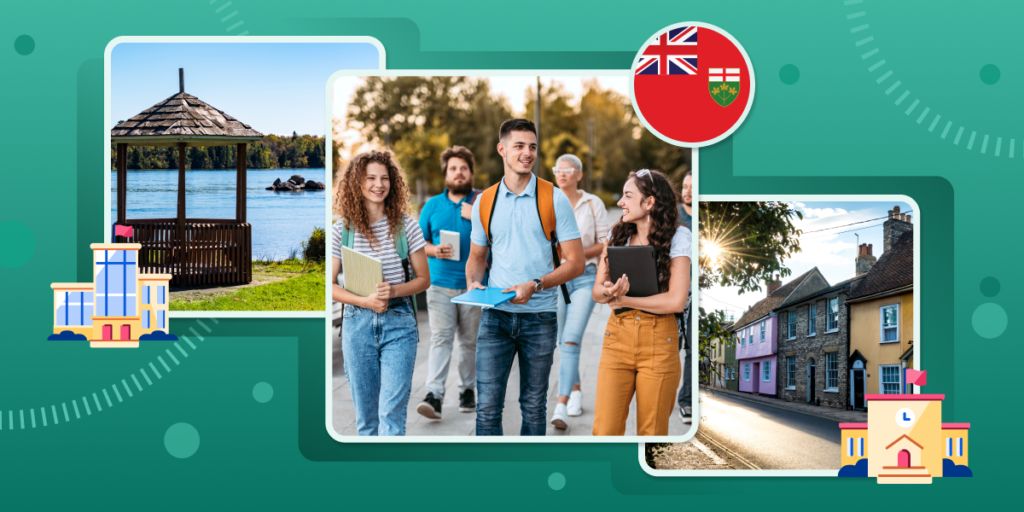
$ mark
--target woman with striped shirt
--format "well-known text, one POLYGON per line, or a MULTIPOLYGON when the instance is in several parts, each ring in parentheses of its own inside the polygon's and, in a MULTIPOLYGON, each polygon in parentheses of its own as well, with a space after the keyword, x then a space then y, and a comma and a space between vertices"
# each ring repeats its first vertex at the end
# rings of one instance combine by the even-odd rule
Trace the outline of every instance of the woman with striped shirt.
POLYGON ((351 249, 380 260, 383 268, 383 282, 377 285, 376 293, 366 297, 356 295, 335 284, 332 291, 333 300, 344 304, 342 343, 345 375, 352 394, 358 435, 404 435, 418 340, 418 334, 412 297, 430 286, 428 261, 424 249, 426 245, 419 224, 406 213, 409 209, 409 194, 398 163, 389 150, 362 152, 353 158, 336 184, 335 209, 342 217, 333 225, 333 277, 336 284, 342 265, 342 234, 345 229, 353 231, 351 249), (407 239, 408 259, 404 262, 398 254, 396 241, 401 235, 407 239))

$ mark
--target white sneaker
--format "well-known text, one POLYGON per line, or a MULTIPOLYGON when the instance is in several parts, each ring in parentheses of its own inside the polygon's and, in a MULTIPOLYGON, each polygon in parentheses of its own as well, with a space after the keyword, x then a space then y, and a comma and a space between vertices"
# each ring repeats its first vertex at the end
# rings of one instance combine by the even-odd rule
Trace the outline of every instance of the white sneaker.
POLYGON ((582 392, 578 390, 573 390, 570 395, 567 406, 567 414, 574 417, 582 415, 582 392))
POLYGON ((567 424, 566 405, 559 403, 556 407, 551 423, 555 428, 563 430, 567 429, 567 424))

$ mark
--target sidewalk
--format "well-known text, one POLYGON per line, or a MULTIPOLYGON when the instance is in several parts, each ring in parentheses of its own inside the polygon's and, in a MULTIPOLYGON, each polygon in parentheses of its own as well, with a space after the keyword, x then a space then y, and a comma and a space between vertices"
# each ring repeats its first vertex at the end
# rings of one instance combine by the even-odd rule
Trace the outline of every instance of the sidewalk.
POLYGON ((702 395, 710 393, 715 394, 720 393, 738 398, 809 415, 844 423, 867 423, 867 412, 842 410, 824 406, 816 406, 802 402, 788 402, 781 399, 718 388, 708 388, 700 386, 702 395))
POLYGON ((721 470, 736 469, 701 442, 696 437, 685 443, 675 443, 654 447, 654 462, 656 470, 721 470))
MULTIPOLYGON (((412 394, 408 407, 406 436, 475 436, 475 414, 458 412, 457 366, 458 350, 453 350, 442 409, 442 420, 427 419, 416 412, 416 407, 426 394, 425 386, 430 338, 429 320, 425 309, 421 309, 418 316, 419 341, 412 384, 412 394)), ((597 305, 585 331, 581 348, 580 361, 581 385, 583 392, 583 415, 569 418, 567 430, 556 429, 549 423, 557 401, 557 387, 560 357, 560 352, 556 349, 549 379, 547 407, 547 436, 592 436, 596 382, 605 326, 611 311, 607 305, 597 305)), ((333 415, 332 420, 335 431, 344 436, 355 435, 355 418, 350 391, 342 367, 341 346, 339 335, 334 330, 333 379, 332 388, 333 415)), ((503 415, 503 429, 506 435, 519 435, 521 422, 520 406, 518 402, 519 372, 518 361, 514 361, 510 372, 503 415)), ((668 435, 681 436, 688 433, 693 425, 681 423, 677 410, 673 410, 668 435)), ((636 436, 636 403, 635 398, 630 406, 625 435, 636 436)))

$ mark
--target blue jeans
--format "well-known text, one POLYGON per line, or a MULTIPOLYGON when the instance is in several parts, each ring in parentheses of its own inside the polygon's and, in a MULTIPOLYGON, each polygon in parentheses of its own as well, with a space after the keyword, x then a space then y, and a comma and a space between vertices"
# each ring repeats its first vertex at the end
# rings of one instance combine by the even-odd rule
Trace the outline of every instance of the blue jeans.
POLYGON ((567 307, 560 292, 558 298, 558 345, 560 352, 560 362, 558 386, 558 396, 569 396, 574 386, 580 383, 579 362, 583 335, 595 305, 592 295, 592 291, 596 278, 596 265, 587 265, 583 274, 566 283, 571 302, 567 307))
POLYGON ((413 307, 409 297, 390 299, 388 310, 383 313, 377 313, 372 310, 345 304, 342 340, 345 373, 352 395, 356 418, 357 433, 361 436, 391 436, 404 435, 418 340, 418 332, 413 307))
POLYGON ((520 435, 537 435, 542 436, 546 434, 546 401, 549 377, 557 336, 557 314, 553 312, 527 313, 511 313, 493 309, 484 309, 481 316, 476 355, 477 382, 476 435, 503 435, 502 414, 507 386, 513 359, 518 355, 520 374, 519 400, 522 416, 520 435))

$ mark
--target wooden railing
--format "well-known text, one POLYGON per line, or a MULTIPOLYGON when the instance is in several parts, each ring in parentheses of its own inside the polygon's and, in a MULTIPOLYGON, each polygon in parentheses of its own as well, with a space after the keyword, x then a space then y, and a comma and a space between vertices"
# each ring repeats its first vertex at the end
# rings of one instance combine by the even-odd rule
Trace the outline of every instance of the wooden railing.
POLYGON ((137 243, 142 245, 139 255, 139 273, 163 273, 172 275, 171 286, 193 286, 250 283, 252 275, 251 225, 230 220, 202 219, 188 219, 179 234, 179 227, 174 219, 139 219, 126 221, 126 225, 133 227, 133 235, 129 237, 114 237, 114 241, 137 243))

